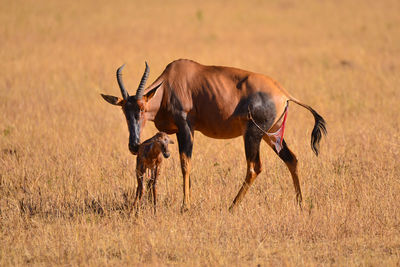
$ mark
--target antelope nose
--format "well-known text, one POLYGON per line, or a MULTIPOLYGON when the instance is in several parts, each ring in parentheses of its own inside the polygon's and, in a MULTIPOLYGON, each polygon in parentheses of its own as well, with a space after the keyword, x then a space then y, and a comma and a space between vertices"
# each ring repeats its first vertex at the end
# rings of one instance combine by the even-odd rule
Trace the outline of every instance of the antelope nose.
POLYGON ((129 143, 129 148, 130 152, 134 155, 137 155, 139 146, 136 144, 129 143))

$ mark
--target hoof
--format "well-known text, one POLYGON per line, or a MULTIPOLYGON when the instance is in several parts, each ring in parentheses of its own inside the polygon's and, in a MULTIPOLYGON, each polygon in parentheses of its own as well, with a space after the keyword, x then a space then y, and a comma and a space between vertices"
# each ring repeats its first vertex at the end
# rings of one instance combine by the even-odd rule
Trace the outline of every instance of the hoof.
POLYGON ((184 204, 181 208, 181 213, 185 213, 189 211, 189 207, 188 207, 185 205, 184 204))
POLYGON ((231 205, 228 210, 231 214, 232 213, 235 211, 235 206, 233 205, 231 205))

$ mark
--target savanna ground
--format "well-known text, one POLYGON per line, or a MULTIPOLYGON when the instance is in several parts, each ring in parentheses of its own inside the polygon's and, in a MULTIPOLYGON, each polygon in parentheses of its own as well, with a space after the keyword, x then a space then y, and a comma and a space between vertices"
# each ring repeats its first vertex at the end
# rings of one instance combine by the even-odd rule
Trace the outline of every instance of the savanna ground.
MULTIPOLYGON (((400 265, 400 117, 398 113, 400 96, 400 1, 224 1, 58 1, 28 1, 0 1, 0 265, 162 265, 167 264, 190 265, 400 265), (296 205, 294 190, 288 170, 265 143, 260 146, 264 168, 237 211, 231 215, 227 210, 244 179, 246 165, 242 138, 215 141, 196 132, 193 160, 193 207, 181 215, 182 185, 177 146, 171 146, 172 157, 164 162, 159 183, 159 203, 157 217, 146 207, 139 218, 128 215, 127 206, 135 186, 135 157, 128 152, 128 131, 121 110, 106 103, 98 94, 103 93, 119 95, 115 74, 116 68, 126 62, 124 82, 132 93, 136 88, 147 59, 151 69, 149 82, 155 79, 169 62, 179 58, 188 58, 210 65, 228 65, 263 73, 275 78, 295 96, 316 109, 327 120, 329 135, 322 141, 320 157, 313 156, 309 143, 314 120, 308 111, 294 104, 290 106, 285 136, 289 145, 298 157, 304 201, 302 212, 296 205)), ((157 132, 152 123, 147 123, 143 139, 157 132)))

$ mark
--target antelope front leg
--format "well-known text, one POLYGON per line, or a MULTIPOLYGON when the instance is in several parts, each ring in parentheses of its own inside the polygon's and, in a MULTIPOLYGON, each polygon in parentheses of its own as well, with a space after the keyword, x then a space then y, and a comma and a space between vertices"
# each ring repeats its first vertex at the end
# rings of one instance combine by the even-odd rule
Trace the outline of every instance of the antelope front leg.
POLYGON ((191 160, 193 145, 193 134, 186 122, 179 128, 179 132, 177 134, 180 156, 181 167, 183 178, 183 193, 184 193, 182 206, 181 211, 184 212, 190 209, 190 190, 191 192, 190 184, 190 180, 191 160))
POLYGON ((180 156, 181 163, 181 167, 183 178, 183 194, 184 194, 183 198, 183 202, 182 206, 181 211, 184 212, 190 209, 190 179, 189 175, 190 175, 191 164, 190 160, 185 153, 181 153, 180 156))

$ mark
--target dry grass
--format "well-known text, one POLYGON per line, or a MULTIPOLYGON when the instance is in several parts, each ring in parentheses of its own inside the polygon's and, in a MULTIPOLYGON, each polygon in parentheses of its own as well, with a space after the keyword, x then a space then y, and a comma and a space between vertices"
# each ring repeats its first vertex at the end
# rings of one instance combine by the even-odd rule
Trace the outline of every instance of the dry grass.
MULTIPOLYGON (((0 265, 162 265, 166 264, 193 265, 396 265, 400 265, 400 117, 398 113, 400 96, 400 1, 241 1, 225 2, 153 1, 29 1, 1 1, 0 16, 0 234, 0 265), (177 58, 190 58, 206 64, 230 65, 267 74, 278 80, 294 95, 319 111, 327 119, 329 135, 322 143, 321 157, 315 158, 309 146, 309 136, 314 122, 308 111, 294 105, 290 107, 286 136, 288 143, 298 157, 304 200, 303 213, 296 207, 294 190, 288 170, 264 143, 261 148, 264 171, 257 179, 236 213, 230 214, 227 209, 244 179, 245 163, 242 138, 222 141, 209 139, 196 132, 193 168, 193 208, 185 214, 179 214, 182 196, 182 184, 176 145, 172 147, 172 157, 164 162, 159 187, 159 214, 153 217, 150 209, 144 210, 140 218, 128 217, 126 209, 136 183, 134 178, 135 158, 127 150, 128 131, 121 111, 103 102, 98 93, 119 94, 115 78, 115 68, 126 62, 125 81, 129 88, 135 89, 146 59, 151 64, 150 80, 154 80, 168 63, 177 58)), ((144 139, 157 131, 150 122, 146 127, 144 139)))

